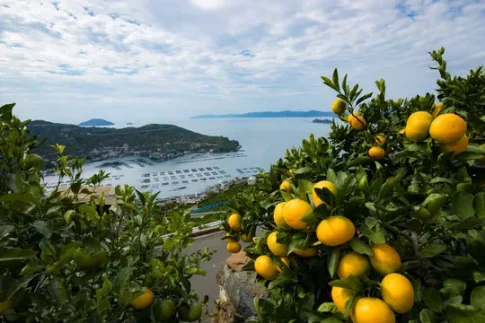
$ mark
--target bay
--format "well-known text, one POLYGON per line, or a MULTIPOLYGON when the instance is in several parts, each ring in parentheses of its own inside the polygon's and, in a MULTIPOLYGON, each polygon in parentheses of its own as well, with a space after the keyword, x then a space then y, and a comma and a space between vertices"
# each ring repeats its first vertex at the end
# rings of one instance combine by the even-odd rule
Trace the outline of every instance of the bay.
MULTIPOLYGON (((110 179, 102 184, 108 186, 115 186, 121 184, 133 185, 138 189, 144 190, 159 191, 162 198, 197 194, 202 192, 210 186, 233 179, 247 177, 256 174, 261 170, 267 171, 276 160, 284 157, 285 151, 293 147, 300 147, 303 139, 307 139, 312 132, 316 137, 326 136, 330 130, 330 125, 313 123, 310 118, 250 118, 246 119, 188 119, 172 122, 176 125, 205 135, 224 136, 230 139, 239 141, 242 148, 239 152, 190 154, 170 160, 161 162, 153 161, 145 158, 133 157, 116 158, 85 164, 84 169, 85 177, 103 169, 110 173, 110 179), (112 162, 122 163, 116 167, 105 165, 112 162)), ((48 176, 45 180, 49 186, 54 184, 57 178, 48 176)))

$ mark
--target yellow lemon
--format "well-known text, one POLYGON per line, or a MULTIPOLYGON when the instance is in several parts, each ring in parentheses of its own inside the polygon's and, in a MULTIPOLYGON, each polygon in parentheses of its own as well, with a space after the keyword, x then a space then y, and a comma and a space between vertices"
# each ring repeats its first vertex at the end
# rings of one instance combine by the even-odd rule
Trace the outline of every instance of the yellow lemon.
POLYGON ((459 116, 455 114, 449 113, 445 113, 447 114, 442 114, 436 117, 431 124, 429 131, 431 137, 436 141, 441 144, 448 144, 453 143, 461 139, 465 134, 467 130, 467 125, 465 121, 459 116))
POLYGON ((347 218, 342 216, 331 216, 326 219, 322 220, 318 226, 316 232, 318 240, 323 244, 329 246, 333 247, 344 244, 349 241, 354 237, 355 233, 355 227, 353 223, 347 218))
POLYGON ((333 101, 331 108, 333 112, 334 113, 338 115, 339 115, 346 111, 345 110, 347 106, 346 102, 343 100, 339 98, 338 98, 333 101))
POLYGON ((351 252, 342 257, 339 262, 337 269, 337 274, 340 279, 345 279, 351 276, 356 277, 364 277, 369 273, 370 269, 370 265, 368 259, 364 256, 354 252, 351 252))
POLYGON ((423 111, 419 111, 410 115, 407 121, 405 130, 405 134, 408 139, 414 142, 420 142, 424 140, 428 137, 429 133, 430 126, 433 120, 433 118, 431 114, 427 112, 423 111))
POLYGON ((351 316, 353 323, 395 323, 395 316, 393 312, 385 302, 377 298, 365 297, 367 298, 361 298, 355 303, 352 311, 351 316))
POLYGON ((380 160, 386 157, 386 152, 382 147, 378 147, 374 146, 376 147, 371 147, 368 152, 369 157, 373 160, 380 160))
POLYGON ((279 190, 282 191, 291 192, 291 184, 288 180, 284 180, 280 185, 279 190))
POLYGON ((230 215, 228 219, 228 224, 231 229, 235 231, 241 231, 242 227, 241 222, 241 217, 239 214, 235 213, 231 215, 230 215))
POLYGON ((241 248, 241 246, 238 242, 232 241, 230 242, 228 242, 226 246, 226 250, 231 253, 236 253, 240 252, 241 248))
POLYGON ((290 228, 286 223, 284 219, 284 207, 286 204, 286 202, 282 202, 278 204, 277 204, 274 210, 273 217, 276 226, 282 229, 288 229, 290 228))
POLYGON ((348 118, 348 121, 350 125, 354 130, 358 130, 358 131, 362 130, 366 127, 367 123, 363 116, 359 113, 357 112, 353 112, 353 114, 350 114, 348 118))
POLYGON ((273 254, 277 256, 286 256, 288 253, 289 245, 287 244, 281 244, 277 242, 277 232, 273 232, 268 235, 267 242, 268 247, 273 254))
POLYGON ((383 299, 395 312, 400 314, 404 314, 410 311, 414 304, 414 290, 412 285, 410 281, 404 276, 396 273, 392 273, 385 276, 381 283, 381 294, 383 299))
POLYGON ((257 258, 254 265, 255 267, 255 271, 261 276, 267 280, 272 280, 277 276, 278 272, 277 268, 273 261, 270 257, 266 255, 262 255, 257 258))
POLYGON ((308 227, 308 223, 301 221, 304 216, 312 211, 311 205, 305 201, 298 199, 294 199, 289 201, 288 201, 284 207, 284 220, 287 225, 294 229, 300 230, 304 230, 308 227))
POLYGON ((318 250, 316 248, 308 247, 309 248, 299 249, 295 248, 294 251, 295 254, 301 257, 308 258, 314 257, 314 256, 318 254, 318 250))
POLYGON ((442 109, 442 103, 435 103, 435 104, 433 108, 432 113, 433 118, 436 118, 438 116, 442 109))
POLYGON ((149 289, 145 287, 144 292, 144 293, 139 296, 133 300, 132 299, 131 305, 136 309, 143 309, 149 306, 150 306, 153 301, 154 297, 154 293, 149 289))
POLYGON ((331 294, 332 299, 336 306, 339 311, 339 312, 344 313, 345 311, 345 305, 348 300, 353 296, 355 295, 355 292, 349 289, 347 289, 339 287, 332 287, 331 294))
POLYGON ((453 152, 453 156, 462 152, 466 151, 468 146, 468 142, 469 142, 468 138, 465 134, 463 137, 456 142, 448 144, 443 144, 442 147, 442 151, 446 153, 449 152, 453 152))
POLYGON ((378 146, 383 146, 387 141, 386 137, 383 135, 380 134, 376 136, 375 141, 378 146))
POLYGON ((375 271, 382 275, 386 275, 401 270, 401 259, 399 255, 396 250, 387 244, 375 244, 371 247, 373 254, 370 258, 371 265, 375 271))

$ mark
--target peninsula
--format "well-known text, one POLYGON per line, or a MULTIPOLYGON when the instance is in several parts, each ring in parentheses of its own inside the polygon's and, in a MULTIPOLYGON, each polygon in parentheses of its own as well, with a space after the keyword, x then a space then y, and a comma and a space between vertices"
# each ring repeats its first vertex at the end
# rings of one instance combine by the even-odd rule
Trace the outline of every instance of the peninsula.
POLYGON ((216 115, 212 114, 204 115, 200 115, 192 117, 194 119, 203 119, 226 118, 281 118, 320 117, 327 117, 334 116, 333 112, 327 111, 319 111, 315 110, 305 111, 293 111, 287 110, 285 111, 274 111, 254 112, 239 114, 230 114, 216 115))
POLYGON ((94 118, 96 119, 91 119, 87 121, 80 123, 79 126, 87 127, 98 126, 110 126, 115 124, 111 122, 104 119, 99 119, 94 118))
POLYGON ((45 121, 33 121, 27 125, 32 134, 38 135, 38 142, 47 141, 34 150, 45 159, 47 168, 51 168, 56 160, 56 155, 51 146, 57 143, 65 145, 65 153, 72 156, 85 157, 89 161, 97 161, 117 157, 134 156, 147 157, 156 160, 162 160, 174 158, 191 152, 222 152, 237 151, 240 147, 238 142, 221 136, 207 136, 174 125, 164 124, 152 124, 137 128, 129 127, 118 129, 110 128, 82 127, 73 125, 53 123, 45 121))

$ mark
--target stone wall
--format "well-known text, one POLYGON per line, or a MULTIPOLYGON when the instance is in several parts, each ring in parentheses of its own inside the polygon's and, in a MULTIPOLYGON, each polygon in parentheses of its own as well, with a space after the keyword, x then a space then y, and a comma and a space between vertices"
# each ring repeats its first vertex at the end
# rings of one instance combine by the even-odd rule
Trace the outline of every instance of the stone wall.
POLYGON ((250 260, 246 256, 245 251, 240 252, 232 255, 226 260, 226 264, 217 276, 217 280, 220 290, 220 298, 221 306, 216 317, 212 323, 242 323, 257 322, 256 314, 253 302, 253 297, 264 297, 265 293, 264 287, 257 284, 255 280, 255 272, 250 272, 242 271, 243 266, 250 260))

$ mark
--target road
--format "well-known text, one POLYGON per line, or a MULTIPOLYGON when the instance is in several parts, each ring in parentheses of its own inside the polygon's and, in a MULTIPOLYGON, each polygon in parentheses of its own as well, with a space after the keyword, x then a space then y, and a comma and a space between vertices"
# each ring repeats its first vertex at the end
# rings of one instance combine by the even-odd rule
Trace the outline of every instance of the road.
MULTIPOLYGON (((207 246, 208 247, 216 251, 212 257, 211 261, 203 263, 201 267, 207 272, 207 276, 193 276, 191 280, 193 290, 202 297, 205 295, 209 295, 209 303, 210 311, 214 313, 215 307, 214 302, 219 296, 219 287, 216 282, 216 274, 222 269, 226 259, 229 257, 229 253, 225 249, 225 242, 220 239, 226 234, 220 231, 207 235, 198 237, 194 239, 194 244, 188 248, 188 252, 193 252, 201 249, 207 246)), ((211 322, 206 319, 202 322, 211 322)))

